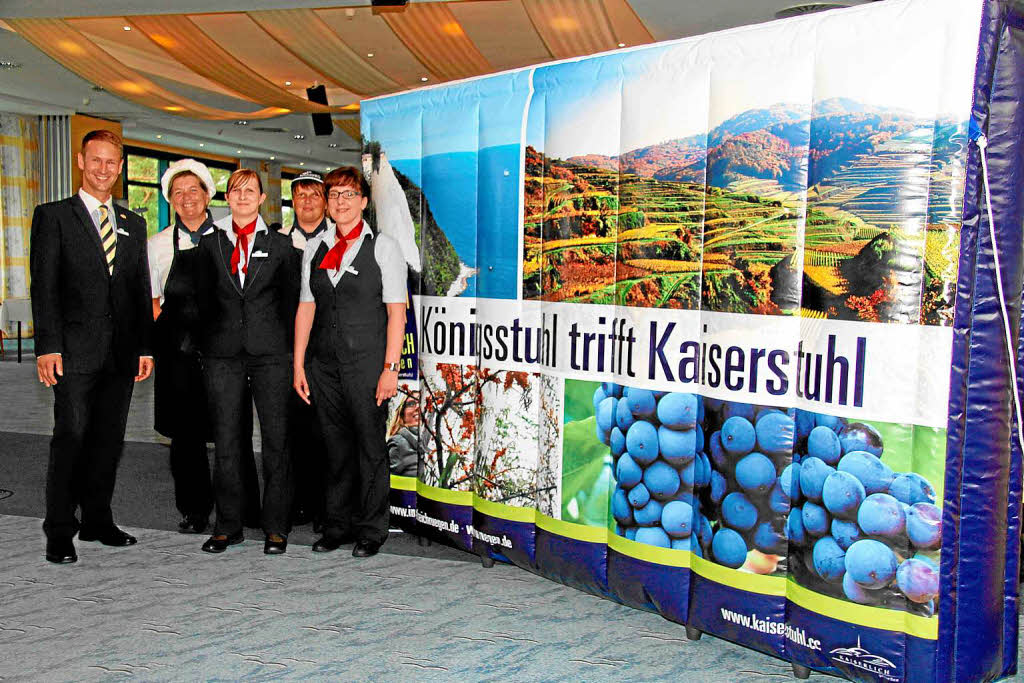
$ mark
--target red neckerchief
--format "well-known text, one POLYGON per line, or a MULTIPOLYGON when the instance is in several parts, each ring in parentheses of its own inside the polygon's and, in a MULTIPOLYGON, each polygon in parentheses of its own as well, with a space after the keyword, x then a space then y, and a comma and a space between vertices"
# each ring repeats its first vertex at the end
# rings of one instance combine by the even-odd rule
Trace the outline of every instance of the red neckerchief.
MULTIPOLYGON (((242 259, 242 253, 248 255, 248 236, 254 232, 258 221, 258 217, 242 228, 232 220, 232 228, 236 236, 236 242, 231 258, 231 274, 237 274, 239 265, 242 259)), ((248 259, 247 257, 241 267, 242 274, 247 274, 248 259)))
POLYGON ((348 247, 348 241, 354 240, 361 234, 363 227, 363 222, 361 219, 358 224, 348 233, 342 234, 340 227, 336 229, 336 243, 327 253, 319 265, 319 269, 332 270, 339 270, 343 256, 348 247))

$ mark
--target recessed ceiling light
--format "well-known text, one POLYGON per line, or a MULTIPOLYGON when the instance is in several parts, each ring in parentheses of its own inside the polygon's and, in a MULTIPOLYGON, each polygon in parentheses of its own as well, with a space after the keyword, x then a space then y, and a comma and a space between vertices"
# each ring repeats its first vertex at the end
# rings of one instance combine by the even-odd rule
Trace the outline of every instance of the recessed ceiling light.
POLYGON ((286 86, 291 86, 292 84, 292 82, 290 81, 285 81, 284 84, 286 86))
POLYGON ((626 44, 621 42, 619 44, 618 42, 618 47, 621 48, 627 47, 626 46, 626 44))
POLYGON ((237 120, 236 122, 235 120, 235 125, 242 126, 246 126, 250 123, 246 120, 237 120))
POLYGON ((242 150, 238 149, 240 150, 236 150, 236 153, 241 154, 242 152, 242 150))
POLYGON ((8 60, 0 60, 0 69, 10 70, 15 69, 21 68, 23 66, 22 63, 17 62, 8 60))
POLYGON ((424 82, 428 81, 428 77, 426 76, 424 76, 419 79, 423 82, 424 82))
POLYGON ((162 135, 157 133, 155 137, 158 139, 162 139, 162 135))
POLYGON ((200 148, 201 147, 203 147, 206 145, 203 143, 199 143, 200 148))
POLYGON ((367 55, 365 55, 369 58, 373 58, 374 57, 374 53, 370 52, 372 53, 367 53, 367 55))
POLYGON ((329 143, 329 147, 332 148, 337 148, 339 144, 335 143, 329 143))
POLYGON ((127 25, 124 25, 123 28, 124 31, 130 31, 132 30, 131 26, 127 25))
POLYGON ((299 164, 300 166, 304 166, 304 162, 300 162, 299 164))
POLYGON ((305 139, 305 135, 299 134, 297 134, 292 137, 296 140, 300 140, 300 141, 305 139))
POLYGON ((325 167, 325 171, 331 171, 332 167, 331 167, 327 166, 329 167, 325 167))

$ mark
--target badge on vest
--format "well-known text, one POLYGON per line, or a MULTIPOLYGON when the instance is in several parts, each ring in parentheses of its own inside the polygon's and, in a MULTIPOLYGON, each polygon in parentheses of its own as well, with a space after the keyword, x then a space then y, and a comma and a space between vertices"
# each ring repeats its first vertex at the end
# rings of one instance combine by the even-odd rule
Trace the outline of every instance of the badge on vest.
POLYGON ((123 236, 129 236, 129 233, 124 230, 120 228, 116 228, 116 233, 123 236))
POLYGON ((254 258, 264 258, 268 257, 269 253, 262 251, 256 251, 252 253, 251 257, 254 258))
POLYGON ((357 276, 359 272, 350 266, 346 266, 342 271, 357 276))

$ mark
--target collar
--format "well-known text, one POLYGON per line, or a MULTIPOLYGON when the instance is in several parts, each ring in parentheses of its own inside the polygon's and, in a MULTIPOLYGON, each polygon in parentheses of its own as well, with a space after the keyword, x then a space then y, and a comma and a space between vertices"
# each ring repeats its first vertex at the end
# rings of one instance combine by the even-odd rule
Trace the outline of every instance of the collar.
MULTIPOLYGON (((324 242, 329 248, 333 247, 337 240, 337 231, 336 224, 332 221, 327 221, 327 230, 321 235, 324 242)), ((357 243, 364 238, 373 238, 374 234, 364 219, 361 221, 363 227, 356 241, 357 243)))
POLYGON ((113 206, 112 195, 106 202, 102 202, 81 188, 78 192, 79 197, 85 205, 87 211, 91 217, 98 209, 102 205, 107 206, 108 212, 112 220, 117 220, 112 217, 115 211, 113 206))
POLYGON ((297 231, 300 234, 304 236, 308 239, 311 239, 327 230, 328 226, 328 220, 325 216, 312 232, 307 232, 301 228, 297 220, 293 222, 288 234, 290 236, 297 231))
POLYGON ((191 240, 196 245, 202 235, 208 234, 213 231, 214 226, 211 213, 207 210, 204 220, 194 232, 190 231, 186 225, 182 221, 180 216, 176 216, 174 225, 171 227, 179 230, 191 240))
MULTIPOLYGON (((214 227, 227 233, 231 240, 234 241, 235 235, 232 226, 232 217, 230 214, 212 223, 214 227)), ((258 214, 256 219, 257 225, 253 233, 268 232, 268 228, 261 215, 258 214)))

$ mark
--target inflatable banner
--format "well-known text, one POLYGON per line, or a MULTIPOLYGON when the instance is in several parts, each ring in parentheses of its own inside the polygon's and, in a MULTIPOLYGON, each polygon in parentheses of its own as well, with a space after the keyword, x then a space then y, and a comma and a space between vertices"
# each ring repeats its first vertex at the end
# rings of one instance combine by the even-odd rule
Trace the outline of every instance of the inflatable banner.
POLYGON ((395 444, 418 451, 415 470, 391 477, 393 524, 600 595, 793 662, 798 674, 812 668, 860 681, 986 680, 1015 670, 1021 457, 1011 399, 1020 323, 1021 266, 1020 77, 1024 44, 1019 4, 977 0, 895 0, 505 73, 363 102, 364 169, 371 184, 376 229, 394 235, 406 249, 412 295, 402 390, 393 405, 395 444))

